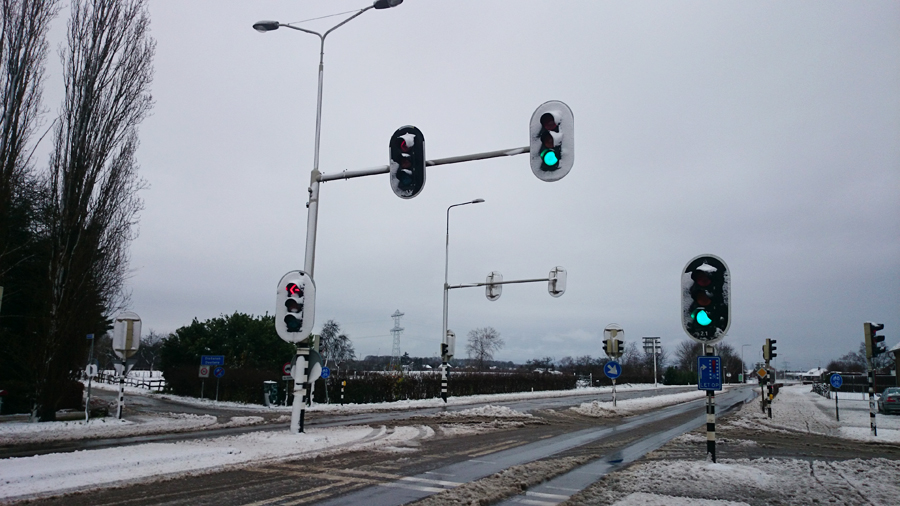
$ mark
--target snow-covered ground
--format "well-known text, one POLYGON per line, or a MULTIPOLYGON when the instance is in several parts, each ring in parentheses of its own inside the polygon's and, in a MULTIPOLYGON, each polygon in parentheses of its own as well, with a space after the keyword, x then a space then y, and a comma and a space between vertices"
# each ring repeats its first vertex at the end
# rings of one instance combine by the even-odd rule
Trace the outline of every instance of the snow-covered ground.
POLYGON ((861 394, 839 393, 837 405, 840 421, 836 419, 835 400, 826 398, 812 392, 809 385, 795 385, 782 388, 772 404, 773 419, 770 419, 758 409, 747 408, 741 411, 740 415, 727 423, 737 427, 771 430, 785 430, 795 432, 807 432, 856 440, 876 442, 900 442, 900 416, 876 414, 877 437, 870 434, 870 414, 868 400, 863 398, 861 394))
MULTIPOLYGON (((593 487, 574 499, 571 504, 600 504, 654 506, 729 506, 755 504, 770 504, 774 499, 783 504, 867 504, 888 506, 900 503, 900 462, 881 458, 845 460, 834 462, 779 458, 739 459, 720 459, 715 463, 706 461, 664 460, 636 464, 616 474, 614 482, 593 487)), ((756 403, 749 404, 737 414, 719 423, 719 429, 727 433, 729 428, 798 433, 812 433, 847 439, 864 441, 869 444, 900 442, 900 416, 877 415, 878 436, 870 435, 868 402, 858 394, 839 394, 838 404, 840 421, 836 421, 834 400, 812 393, 809 384, 783 387, 772 405, 773 419, 762 414, 756 403)), ((705 446, 705 438, 693 433, 678 437, 681 441, 705 446)), ((728 440, 729 445, 755 445, 751 440, 728 440)))
MULTIPOLYGON (((351 450, 402 452, 414 451, 419 442, 435 436, 433 429, 425 425, 390 428, 350 427, 310 429, 306 434, 292 435, 285 432, 259 432, 203 440, 135 445, 126 447, 0 460, 0 501, 124 483, 144 482, 171 476, 219 471, 224 467, 317 456, 351 450)), ((884 459, 854 460, 835 463, 785 459, 721 460, 716 464, 703 461, 665 460, 635 465, 621 472, 619 481, 633 484, 633 490, 614 498, 617 504, 662 505, 702 504, 724 506, 746 503, 726 494, 737 489, 748 493, 775 494, 788 489, 815 490, 824 500, 846 492, 859 501, 875 504, 896 504, 892 499, 900 496, 900 485, 883 478, 900 474, 900 463, 884 459)), ((833 401, 808 392, 808 385, 783 388, 773 406, 773 419, 765 418, 749 405, 726 424, 792 432, 817 432, 837 437, 862 439, 874 443, 898 440, 900 417, 878 416, 879 437, 868 436, 868 404, 860 400, 840 400, 841 422, 833 421, 833 401)), ((106 422, 77 429, 77 422, 46 424, 0 424, 3 437, 27 438, 46 429, 32 428, 56 426, 68 430, 117 430, 121 427, 139 426, 138 422, 106 422)), ((454 415, 463 418, 482 417, 486 420, 527 419, 526 415, 502 406, 489 405, 456 412, 445 420, 452 423, 454 415)), ((445 437, 480 431, 462 424, 445 424, 442 414, 439 427, 445 437)), ((655 398, 652 407, 704 395, 692 392, 655 398)), ((167 424, 215 423, 213 416, 172 418, 167 424)), ((389 403, 394 409, 429 406, 432 400, 389 403)), ((643 400, 624 400, 619 403, 624 413, 642 409, 643 400)), ((497 401, 528 398, 528 394, 489 396, 497 401)), ((260 417, 248 416, 234 423, 252 423, 260 417)), ((534 397, 551 396, 555 393, 535 392, 534 397)), ((595 404, 586 402, 582 407, 591 411, 595 404)), ((341 407, 332 405, 323 407, 332 411, 341 407)), ((456 398, 459 404, 471 398, 456 398)))

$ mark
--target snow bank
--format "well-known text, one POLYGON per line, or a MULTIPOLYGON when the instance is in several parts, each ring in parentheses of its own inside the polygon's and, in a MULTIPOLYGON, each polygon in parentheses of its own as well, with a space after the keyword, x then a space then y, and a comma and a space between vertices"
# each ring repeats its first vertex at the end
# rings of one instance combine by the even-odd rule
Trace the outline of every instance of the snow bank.
POLYGON ((722 500, 714 500, 698 499, 686 497, 680 497, 666 496, 648 493, 638 492, 629 495, 613 504, 612 506, 749 506, 747 503, 722 500))
POLYGON ((583 403, 579 406, 570 408, 580 414, 593 417, 610 417, 627 416, 643 411, 672 405, 706 397, 706 391, 689 392, 663 395, 646 398, 619 400, 614 408, 612 402, 603 402, 595 401, 588 403, 583 403))
POLYGON ((528 418, 533 417, 533 415, 525 413, 503 406, 486 405, 477 408, 473 408, 452 412, 443 412, 431 416, 442 418, 484 417, 495 418, 528 418))
POLYGON ((112 438, 160 433, 182 432, 205 428, 218 428, 255 425, 263 422, 265 418, 258 416, 233 416, 227 423, 217 423, 216 416, 175 413, 161 413, 156 416, 134 415, 125 420, 121 420, 109 417, 92 419, 88 422, 80 421, 67 421, 35 423, 23 422, 9 422, 0 424, 0 445, 25 444, 78 439, 112 438))

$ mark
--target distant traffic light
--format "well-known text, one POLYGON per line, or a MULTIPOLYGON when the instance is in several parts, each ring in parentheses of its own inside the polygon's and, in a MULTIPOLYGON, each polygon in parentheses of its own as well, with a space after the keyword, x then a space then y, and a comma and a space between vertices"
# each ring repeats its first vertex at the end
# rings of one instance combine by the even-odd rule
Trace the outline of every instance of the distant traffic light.
POLYGON ((563 267, 558 266, 550 271, 548 281, 548 291, 552 297, 558 298, 566 292, 567 272, 563 267))
POLYGON ((277 335, 287 342, 297 343, 308 338, 310 334, 314 323, 315 287, 313 280, 304 272, 298 270, 289 272, 282 277, 278 285, 276 299, 276 315, 275 322, 277 335))
POLYGON ((421 131, 413 126, 404 126, 394 132, 391 138, 389 146, 390 162, 389 160, 390 181, 392 189, 397 196, 406 199, 413 198, 421 192, 425 183, 426 160, 425 155, 425 140, 421 131))
POLYGON ((701 343, 712 344, 723 339, 730 325, 730 271, 722 259, 713 255, 701 255, 689 261, 682 273, 682 321, 685 332, 693 339, 701 343))
POLYGON ((490 301, 494 301, 499 299, 502 293, 503 284, 494 284, 503 282, 503 275, 495 270, 487 276, 486 281, 485 290, 486 298, 490 301))
POLYGON ((544 181, 556 181, 563 178, 572 168, 574 161, 574 119, 572 111, 565 103, 558 101, 549 101, 538 107, 533 114, 530 123, 530 150, 532 171, 540 179, 544 181))
POLYGON ((776 340, 767 338, 765 343, 762 348, 763 357, 766 362, 770 361, 777 356, 775 343, 777 342, 776 340))
POLYGON ((614 339, 608 339, 603 341, 604 345, 604 350, 607 356, 611 358, 615 358, 616 356, 615 350, 616 344, 614 339))
POLYGON ((453 357, 455 353, 455 345, 456 337, 453 331, 448 329, 445 337, 441 345, 441 354, 443 362, 449 362, 453 357))
POLYGON ((886 346, 884 342, 885 336, 881 335, 877 335, 877 332, 883 329, 885 325, 871 322, 865 322, 864 325, 866 354, 866 358, 870 359, 886 352, 886 346))

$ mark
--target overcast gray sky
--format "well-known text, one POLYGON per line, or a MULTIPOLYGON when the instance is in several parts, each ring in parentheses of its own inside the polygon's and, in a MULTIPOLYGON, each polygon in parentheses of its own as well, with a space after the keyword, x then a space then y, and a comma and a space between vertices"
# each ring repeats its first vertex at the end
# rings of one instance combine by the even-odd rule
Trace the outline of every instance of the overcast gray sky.
MULTIPOLYGON (((385 165, 390 134, 401 125, 414 124, 425 134, 428 159, 528 145, 528 118, 544 100, 566 101, 575 115, 575 166, 564 180, 546 184, 532 175, 527 155, 431 168, 423 193, 409 201, 395 197, 385 175, 322 185, 316 269, 318 330, 328 318, 339 321, 361 355, 391 353, 392 312, 403 311, 401 348, 415 356, 435 356, 440 341, 445 211, 452 204, 483 197, 487 203, 452 209, 450 227, 450 283, 479 282, 493 269, 510 279, 541 277, 557 264, 568 269, 568 291, 560 299, 548 296, 545 284, 507 285, 499 301, 487 302, 483 289, 454 290, 450 298, 450 326, 460 337, 477 327, 494 326, 507 342, 495 358, 520 362, 536 357, 601 356, 602 329, 612 321, 624 327, 627 342, 658 335, 669 350, 686 337, 680 325, 680 271, 691 257, 708 252, 722 257, 732 269, 733 321, 726 341, 753 361, 766 337, 778 340, 778 364, 810 368, 859 348, 864 320, 884 322, 889 345, 898 342, 900 311, 900 2, 859 2, 408 0, 395 9, 368 12, 331 34, 326 42, 321 167, 325 173, 385 165)), ((152 32, 157 41, 154 114, 141 126, 140 173, 150 183, 132 255, 132 309, 143 317, 144 329, 164 332, 221 314, 274 312, 275 284, 285 272, 303 267, 307 189, 313 159, 318 39, 291 29, 259 34, 250 25, 263 19, 293 22, 366 6, 368 0, 210 1, 151 1, 152 32)), ((46 104, 55 111, 62 93, 56 55, 51 57, 46 104)), ((325 30, 342 17, 300 24, 325 30)), ((57 43, 64 37, 64 14, 53 31, 57 43)))

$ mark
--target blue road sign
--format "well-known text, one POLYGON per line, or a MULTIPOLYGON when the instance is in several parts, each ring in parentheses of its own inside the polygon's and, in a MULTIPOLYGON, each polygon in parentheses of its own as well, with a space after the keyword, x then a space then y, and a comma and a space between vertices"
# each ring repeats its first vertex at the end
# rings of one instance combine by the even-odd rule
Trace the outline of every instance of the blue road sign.
POLYGON ((326 379, 330 376, 330 368, 326 367, 322 367, 321 372, 321 378, 326 379))
POLYGON ((94 334, 87 334, 85 339, 92 340, 94 339, 94 334))
POLYGON ((214 376, 217 378, 221 378, 225 375, 225 371, 224 367, 218 366, 220 367, 216 367, 213 371, 214 376))
POLYGON ((608 361, 604 367, 604 372, 606 376, 610 379, 616 379, 620 376, 622 372, 622 368, 620 364, 616 361, 608 361))
POLYGON ((220 355, 202 355, 201 358, 201 365, 210 366, 224 366, 224 356, 220 355))
POLYGON ((835 389, 840 389, 842 385, 843 381, 842 376, 838 373, 833 373, 830 378, 830 382, 831 386, 835 389))
POLYGON ((722 390, 722 383, 721 360, 720 356, 698 356, 698 369, 699 373, 698 384, 698 390, 704 390, 711 391, 722 390))

